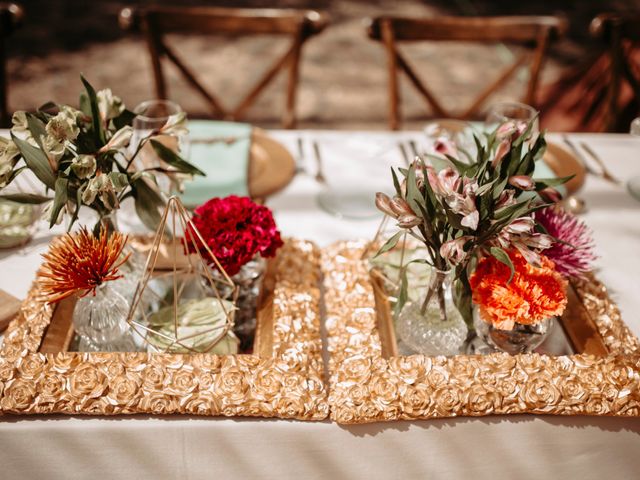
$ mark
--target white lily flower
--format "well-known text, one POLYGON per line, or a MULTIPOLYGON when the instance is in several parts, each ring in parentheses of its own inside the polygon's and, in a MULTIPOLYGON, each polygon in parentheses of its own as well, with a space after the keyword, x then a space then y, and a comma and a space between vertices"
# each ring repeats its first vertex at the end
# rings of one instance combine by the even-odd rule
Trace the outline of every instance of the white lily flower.
POLYGON ((17 134, 21 134, 30 133, 29 131, 27 119, 25 111, 16 111, 12 117, 12 126, 11 131, 17 134))
POLYGON ((17 158, 20 152, 15 144, 12 140, 2 137, 0 137, 0 188, 4 188, 8 183, 14 167, 17 162, 17 158))

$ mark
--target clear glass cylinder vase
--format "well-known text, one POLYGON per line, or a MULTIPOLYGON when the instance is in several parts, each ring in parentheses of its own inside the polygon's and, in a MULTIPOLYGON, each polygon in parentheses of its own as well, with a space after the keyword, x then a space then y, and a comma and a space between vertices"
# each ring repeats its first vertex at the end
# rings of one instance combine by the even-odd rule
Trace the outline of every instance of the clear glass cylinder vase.
POLYGON ((415 352, 430 356, 439 355, 454 355, 459 354, 467 337, 468 329, 462 316, 454 304, 452 292, 453 271, 442 271, 433 269, 425 293, 416 301, 412 301, 406 304, 396 319, 396 328, 398 336, 403 343, 415 352))
POLYGON ((539 346, 544 342, 548 334, 551 330, 552 318, 545 319, 532 325, 527 325, 516 322, 511 330, 500 329, 482 319, 478 307, 474 306, 473 312, 474 326, 478 339, 482 341, 484 345, 479 346, 474 342, 470 342, 474 349, 468 353, 490 353, 487 351, 502 351, 513 355, 533 352, 539 346))
POLYGON ((80 338, 79 344, 83 350, 102 351, 128 351, 132 349, 130 329, 127 320, 129 309, 129 303, 112 282, 106 282, 96 288, 95 294, 89 294, 78 299, 74 309, 73 318, 74 329, 80 338))
MULTIPOLYGON (((255 336, 257 307, 257 301, 260 291, 261 281, 265 271, 266 266, 266 262, 260 255, 256 255, 253 259, 241 267, 238 273, 230 277, 231 279, 238 288, 238 296, 235 304, 237 309, 235 313, 233 331, 240 340, 240 350, 244 352, 248 351, 252 349, 255 336)), ((225 291, 224 287, 219 288, 223 297, 227 297, 231 295, 231 288, 225 291)), ((213 267, 213 274, 215 278, 220 276, 219 272, 213 267)))

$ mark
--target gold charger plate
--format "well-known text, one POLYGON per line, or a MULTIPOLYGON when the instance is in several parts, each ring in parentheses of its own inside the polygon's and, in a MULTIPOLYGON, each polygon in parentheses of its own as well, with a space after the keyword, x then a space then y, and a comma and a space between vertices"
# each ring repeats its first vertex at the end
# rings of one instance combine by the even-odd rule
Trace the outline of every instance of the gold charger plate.
POLYGON ((567 191, 567 196, 573 194, 582 188, 586 179, 586 170, 584 166, 575 155, 555 143, 548 143, 546 151, 543 157, 544 161, 555 174, 558 178, 573 175, 575 176, 564 185, 567 191))
POLYGON ((294 177, 296 169, 295 160, 289 151, 280 143, 272 138, 262 129, 254 128, 252 134, 252 141, 250 149, 250 155, 248 181, 248 190, 251 198, 264 198, 278 192, 287 186, 294 177))

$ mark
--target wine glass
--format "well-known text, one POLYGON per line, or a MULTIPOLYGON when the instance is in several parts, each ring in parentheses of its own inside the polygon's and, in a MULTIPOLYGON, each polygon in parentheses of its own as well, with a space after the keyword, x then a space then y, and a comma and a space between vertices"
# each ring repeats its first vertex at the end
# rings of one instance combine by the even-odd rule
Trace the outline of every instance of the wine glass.
MULTIPOLYGON (((635 199, 640 201, 640 176, 633 176, 627 183, 627 190, 635 199)), ((640 142, 640 117, 633 119, 630 128, 630 134, 636 139, 640 142)))
POLYGON ((534 137, 539 131, 539 126, 538 111, 533 107, 523 103, 515 102, 499 102, 491 106, 486 118, 486 123, 489 128, 494 129, 503 124, 510 121, 517 123, 521 123, 528 124, 533 121, 532 131, 531 132, 534 137))
MULTIPOLYGON (((180 114, 183 110, 179 105, 169 100, 148 100, 137 105, 133 112, 135 116, 133 122, 133 135, 131 146, 134 152, 140 147, 140 143, 164 126, 172 115, 180 114)), ((171 135, 161 135, 154 135, 153 139, 179 154, 184 158, 188 157, 189 139, 187 134, 171 135)), ((147 143, 141 149, 136 161, 140 169, 157 168, 167 168, 166 163, 161 160, 155 152, 151 144, 147 143)), ((158 185, 161 191, 169 196, 176 185, 176 180, 168 175, 157 176, 158 185)))

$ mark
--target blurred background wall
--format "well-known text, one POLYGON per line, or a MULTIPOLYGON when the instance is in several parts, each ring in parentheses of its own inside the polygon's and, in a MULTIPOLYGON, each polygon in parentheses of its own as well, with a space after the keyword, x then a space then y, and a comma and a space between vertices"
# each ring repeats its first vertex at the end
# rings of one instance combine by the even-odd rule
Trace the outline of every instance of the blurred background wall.
MULTIPOLYGON (((596 47, 588 32, 589 21, 598 13, 608 11, 636 11, 640 9, 640 0, 563 0, 529 1, 478 0, 320 1, 289 0, 277 2, 253 1, 195 1, 117 2, 102 0, 22 0, 26 18, 23 25, 8 41, 9 109, 33 109, 48 100, 75 104, 80 87, 79 72, 84 73, 97 88, 109 87, 131 107, 153 95, 150 65, 143 38, 119 29, 117 16, 122 6, 151 4, 250 7, 310 8, 329 12, 332 22, 323 33, 306 44, 301 65, 301 78, 298 102, 299 128, 356 128, 383 129, 387 127, 387 73, 384 52, 381 46, 366 38, 364 22, 365 17, 386 14, 398 14, 412 16, 548 14, 564 15, 571 23, 568 37, 552 47, 543 78, 548 85, 566 69, 583 59, 596 47)), ((230 104, 238 100, 277 54, 285 49, 285 42, 265 37, 229 40, 217 37, 173 37, 171 44, 209 86, 230 104)), ((431 87, 450 105, 463 107, 511 57, 509 50, 493 45, 455 45, 442 43, 409 47, 407 51, 431 87)), ((281 86, 285 79, 283 74, 250 111, 250 119, 263 127, 278 126, 284 97, 281 86)), ((169 69, 170 95, 194 117, 208 116, 206 106, 173 70, 169 69)), ((428 112, 410 87, 403 85, 403 105, 406 118, 405 129, 419 126, 428 112)), ((519 97, 526 79, 519 76, 496 99, 519 97)))

